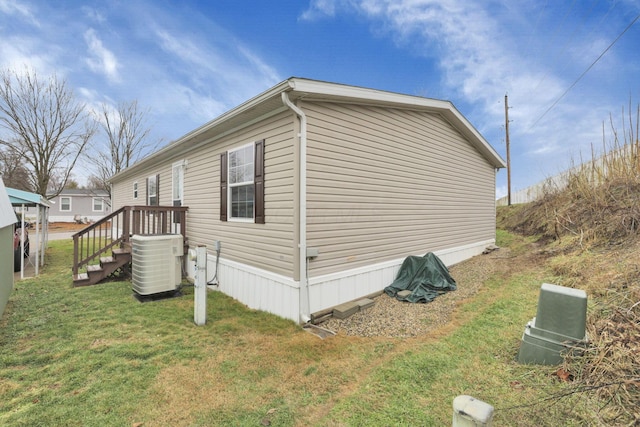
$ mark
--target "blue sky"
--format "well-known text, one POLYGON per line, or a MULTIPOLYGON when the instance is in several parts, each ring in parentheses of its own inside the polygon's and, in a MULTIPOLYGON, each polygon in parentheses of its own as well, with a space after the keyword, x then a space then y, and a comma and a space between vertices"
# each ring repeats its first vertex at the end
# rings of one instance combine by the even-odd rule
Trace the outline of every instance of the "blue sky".
MULTIPOLYGON (((610 112, 619 123, 621 108, 640 103, 640 19, 606 50, 640 14, 640 0, 492 0, 473 2, 466 0, 426 0, 176 1, 125 0, 121 1, 57 1, 0 0, 0 68, 32 67, 41 74, 57 73, 88 106, 134 100, 150 110, 149 120, 154 138, 168 143, 292 75, 452 101, 505 159, 504 97, 508 92, 513 189, 523 188, 560 171, 591 151, 591 145, 602 147, 602 124, 608 122, 610 112)), ((498 173, 498 196, 506 193, 506 170, 498 173)))

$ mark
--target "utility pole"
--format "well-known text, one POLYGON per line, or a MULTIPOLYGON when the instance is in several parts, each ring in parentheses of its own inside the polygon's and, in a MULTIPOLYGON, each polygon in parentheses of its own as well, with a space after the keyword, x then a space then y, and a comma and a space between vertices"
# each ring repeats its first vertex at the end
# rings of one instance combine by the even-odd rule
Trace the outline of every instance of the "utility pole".
POLYGON ((509 95, 505 94, 505 118, 506 144, 507 166, 508 192, 508 206, 511 206, 511 173, 510 150, 509 130, 508 105, 508 96, 509 95))

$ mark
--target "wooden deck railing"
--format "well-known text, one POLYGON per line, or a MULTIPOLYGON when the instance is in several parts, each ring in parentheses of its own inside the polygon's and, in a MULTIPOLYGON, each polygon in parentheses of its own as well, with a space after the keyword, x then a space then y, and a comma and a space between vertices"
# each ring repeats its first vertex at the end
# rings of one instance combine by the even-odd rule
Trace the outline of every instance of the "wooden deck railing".
POLYGON ((186 213, 189 207, 157 206, 124 206, 78 232, 72 236, 74 244, 73 277, 77 276, 81 268, 85 268, 89 264, 114 248, 121 248, 129 245, 131 236, 135 234, 145 235, 174 233, 183 235, 184 243, 187 248, 186 233, 186 213))

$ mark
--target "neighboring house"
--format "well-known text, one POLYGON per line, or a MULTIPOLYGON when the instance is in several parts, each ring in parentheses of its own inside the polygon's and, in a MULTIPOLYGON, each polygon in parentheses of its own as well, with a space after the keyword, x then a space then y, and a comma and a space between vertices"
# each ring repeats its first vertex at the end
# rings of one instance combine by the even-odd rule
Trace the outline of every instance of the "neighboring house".
POLYGON ((49 222, 81 222, 86 223, 96 221, 111 212, 111 201, 108 193, 100 190, 84 189, 64 189, 60 194, 49 199, 51 206, 49 214, 49 222))
POLYGON ((13 255, 14 225, 18 221, 3 182, 0 178, 0 317, 2 316, 11 292, 13 288, 14 279, 13 272, 13 255))
MULTIPOLYGON (((301 322, 309 321, 310 314, 379 291, 392 282, 405 256, 435 252, 448 266, 473 256, 495 242, 495 186, 497 170, 506 166, 495 150, 450 102, 292 77, 208 123, 111 178, 114 209, 127 205, 188 206, 186 237, 190 246, 207 245, 209 282, 216 276, 219 289, 253 308, 301 322), (216 260, 216 242, 220 244, 219 264, 216 260)), ((194 275, 193 261, 187 261, 187 274, 194 275)))

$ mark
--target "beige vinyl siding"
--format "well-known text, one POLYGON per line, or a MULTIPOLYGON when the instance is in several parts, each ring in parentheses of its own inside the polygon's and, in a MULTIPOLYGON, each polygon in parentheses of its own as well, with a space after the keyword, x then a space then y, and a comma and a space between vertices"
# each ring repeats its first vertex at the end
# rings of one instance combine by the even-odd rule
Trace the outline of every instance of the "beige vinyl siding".
POLYGON ((198 147, 193 149, 153 167, 142 170, 133 177, 124 179, 114 184, 114 199, 118 203, 133 204, 133 182, 137 180, 139 187, 138 205, 147 202, 141 195, 146 195, 146 176, 160 172, 160 205, 171 205, 171 169, 173 162, 187 160, 187 165, 184 176, 184 192, 183 205, 189 208, 187 216, 187 236, 190 245, 206 244, 212 254, 215 240, 221 241, 221 258, 239 262, 293 278, 294 255, 297 247, 294 241, 294 171, 294 115, 285 112, 242 129, 221 139, 211 140, 189 141, 188 147, 198 147), (228 221, 221 223, 219 215, 220 191, 220 153, 261 139, 265 139, 265 208, 266 224, 260 224, 228 221))
POLYGON ((143 169, 133 177, 128 178, 112 183, 112 212, 124 206, 137 205, 146 205, 147 201, 147 178, 153 175, 160 175, 159 185, 160 191, 159 205, 166 205, 169 201, 163 198, 164 186, 169 185, 168 193, 170 198, 171 175, 170 164, 168 167, 164 165, 156 165, 143 169), (138 181, 138 199, 133 199, 133 183, 138 181))
POLYGON ((439 115, 406 110, 324 103, 305 103, 304 107, 309 121, 307 201, 308 215, 307 246, 320 248, 320 256, 311 262, 310 268, 314 276, 399 258, 412 254, 451 248, 495 238, 495 170, 482 155, 439 115))

